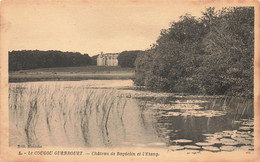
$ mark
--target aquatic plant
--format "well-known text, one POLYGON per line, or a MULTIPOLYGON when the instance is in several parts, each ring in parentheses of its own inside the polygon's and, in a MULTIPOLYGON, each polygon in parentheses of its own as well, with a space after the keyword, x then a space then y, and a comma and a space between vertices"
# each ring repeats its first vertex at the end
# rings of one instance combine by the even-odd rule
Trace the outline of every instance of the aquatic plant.
POLYGON ((115 89, 90 89, 75 87, 69 87, 65 85, 56 83, 50 84, 42 84, 32 83, 28 84, 22 83, 18 84, 10 84, 9 89, 9 103, 10 125, 11 134, 10 135, 10 145, 13 145, 17 143, 31 146, 36 145, 60 145, 66 143, 73 143, 82 146, 101 145, 110 146, 112 143, 116 145, 115 138, 110 133, 110 128, 112 127, 119 132, 123 131, 123 120, 124 110, 128 100, 115 89), (99 139, 104 139, 100 143, 99 139))

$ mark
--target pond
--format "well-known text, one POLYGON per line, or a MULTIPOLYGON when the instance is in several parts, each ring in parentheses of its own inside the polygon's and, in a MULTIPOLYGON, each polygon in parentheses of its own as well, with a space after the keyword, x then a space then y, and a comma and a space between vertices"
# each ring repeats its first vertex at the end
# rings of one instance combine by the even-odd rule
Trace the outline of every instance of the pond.
POLYGON ((254 117, 253 104, 253 100, 242 98, 222 96, 204 96, 184 94, 161 93, 157 93, 139 90, 134 86, 132 80, 89 80, 85 81, 36 82, 14 83, 9 83, 9 146, 16 146, 40 147, 55 146, 82 147, 150 147, 167 149, 173 151, 187 152, 195 154, 205 151, 215 152, 230 151, 239 151, 252 152, 254 149, 254 126, 253 121, 254 117))

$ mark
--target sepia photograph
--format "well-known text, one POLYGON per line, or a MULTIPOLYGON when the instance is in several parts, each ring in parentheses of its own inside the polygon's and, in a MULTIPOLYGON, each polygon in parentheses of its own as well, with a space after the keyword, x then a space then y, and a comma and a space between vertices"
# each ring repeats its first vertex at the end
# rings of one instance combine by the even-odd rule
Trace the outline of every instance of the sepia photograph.
POLYGON ((248 161, 260 161, 259 150, 255 123, 259 123, 256 99, 258 94, 256 77, 259 54, 257 50, 259 20, 259 1, 250 1, 223 3, 214 3, 207 1, 98 1, 77 0, 73 1, 50 1, 46 0, 32 1, 4 0, 0 3, 1 45, 1 109, 1 136, 0 161, 37 161, 50 161, 58 157, 66 161, 87 161, 92 160, 105 161, 109 160, 146 161, 170 161, 175 157, 177 161, 191 161, 197 158, 202 161, 209 160, 210 155, 214 158, 221 157, 227 161, 241 161, 241 158, 248 161), (186 155, 190 158, 185 160, 186 155))

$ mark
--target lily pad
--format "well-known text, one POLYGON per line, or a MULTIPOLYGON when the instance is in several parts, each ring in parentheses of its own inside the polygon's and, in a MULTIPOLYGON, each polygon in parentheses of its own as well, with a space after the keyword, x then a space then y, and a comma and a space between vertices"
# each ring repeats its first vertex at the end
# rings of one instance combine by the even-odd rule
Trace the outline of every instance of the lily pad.
POLYGON ((238 134, 233 134, 232 136, 231 134, 231 139, 234 139, 242 137, 238 134))
POLYGON ((239 119, 242 121, 248 121, 248 119, 239 119))
POLYGON ((237 137, 244 138, 249 138, 252 137, 248 134, 241 134, 237 137))
POLYGON ((219 148, 221 149, 219 150, 224 151, 233 151, 237 148, 233 146, 223 146, 219 148))
POLYGON ((242 131, 249 131, 253 129, 249 127, 248 127, 239 127, 239 130, 242 131))
POLYGON ((199 150, 202 148, 194 145, 185 145, 184 148, 186 149, 199 150))
POLYGON ((237 131, 237 134, 248 134, 248 132, 242 131, 237 131))
POLYGON ((196 145, 201 146, 211 146, 215 144, 216 143, 206 142, 197 142, 196 145))
POLYGON ((223 138, 231 138, 231 135, 229 134, 225 134, 224 133, 223 138))
POLYGON ((213 137, 215 135, 213 134, 203 134, 204 136, 209 137, 213 137))
POLYGON ((216 139, 207 139, 209 140, 205 140, 209 143, 213 143, 215 145, 221 145, 222 143, 220 140, 216 139))
POLYGON ((240 144, 249 145, 253 145, 254 142, 252 140, 248 140, 244 138, 235 138, 236 141, 240 144))
POLYGON ((234 131, 226 130, 228 131, 223 131, 223 133, 228 134, 232 134, 233 132, 234 131))
POLYGON ((170 116, 179 116, 182 115, 178 112, 169 112, 165 115, 170 116))
POLYGON ((171 101, 169 102, 174 103, 181 104, 182 103, 189 104, 202 103, 206 103, 210 101, 200 100, 177 100, 175 101, 171 101))
POLYGON ((183 110, 193 110, 202 109, 204 108, 198 105, 190 104, 175 104, 177 105, 174 105, 170 108, 174 109, 183 110))
POLYGON ((224 132, 215 132, 214 135, 221 135, 222 137, 223 133, 224 132))
POLYGON ((224 142, 226 143, 221 143, 227 146, 236 146, 240 144, 237 142, 224 142))
POLYGON ((213 136, 208 136, 210 137, 206 137, 206 140, 213 140, 217 139, 213 136))
POLYGON ((246 140, 253 141, 255 139, 253 137, 250 137, 246 138, 246 140))
POLYGON ((232 121, 233 124, 237 124, 242 123, 242 121, 232 121))
POLYGON ((204 117, 210 118, 216 116, 215 114, 205 114, 204 117))
MULTIPOLYGON (((198 117, 210 117, 204 114, 198 114, 200 113, 196 114, 193 116, 198 117)), ((214 116, 209 116, 212 117, 214 116)))
POLYGON ((181 144, 187 144, 192 143, 192 140, 184 139, 180 139, 176 140, 173 140, 174 143, 181 144))
POLYGON ((216 147, 212 146, 203 146, 202 148, 205 150, 209 151, 216 152, 220 151, 220 149, 216 147))
POLYGON ((214 133, 214 138, 219 139, 223 138, 223 135, 215 134, 214 133))
POLYGON ((254 123, 243 123, 240 125, 244 126, 253 127, 254 125, 254 123))
POLYGON ((235 140, 227 138, 224 138, 220 139, 220 142, 225 143, 230 143, 235 142, 235 140))

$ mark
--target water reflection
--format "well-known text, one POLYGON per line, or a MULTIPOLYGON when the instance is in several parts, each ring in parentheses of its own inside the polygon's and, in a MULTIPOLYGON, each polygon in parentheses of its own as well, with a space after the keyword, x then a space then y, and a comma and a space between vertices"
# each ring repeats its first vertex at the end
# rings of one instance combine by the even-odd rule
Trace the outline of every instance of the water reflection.
POLYGON ((157 93, 133 90, 133 86, 131 81, 89 81, 85 82, 81 81, 79 82, 42 82, 12 83, 9 87, 10 136, 10 146, 23 145, 60 146, 93 147, 115 147, 119 146, 132 147, 161 147, 175 151, 181 150, 196 153, 203 151, 212 151, 212 152, 241 150, 246 151, 253 151, 253 101, 241 98, 216 96, 195 96, 179 94, 157 93))
POLYGON ((153 109, 156 119, 152 122, 157 123, 157 132, 161 139, 167 143, 170 149, 175 151, 180 150, 194 150, 218 152, 221 151, 232 151, 244 149, 244 151, 253 151, 253 100, 246 100, 242 98, 226 97, 220 97, 213 98, 190 96, 184 96, 180 97, 172 96, 163 99, 159 97, 157 99, 154 97, 143 97, 137 96, 138 99, 141 104, 153 109))

